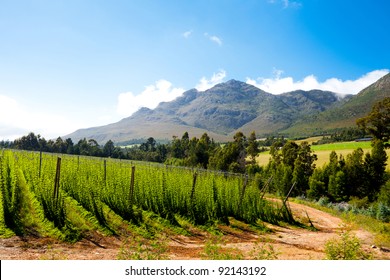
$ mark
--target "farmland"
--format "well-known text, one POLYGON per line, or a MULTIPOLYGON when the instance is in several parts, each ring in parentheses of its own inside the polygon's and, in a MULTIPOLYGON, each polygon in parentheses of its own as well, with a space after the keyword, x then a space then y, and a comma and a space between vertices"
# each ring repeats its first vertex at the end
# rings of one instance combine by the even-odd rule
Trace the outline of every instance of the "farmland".
POLYGON ((118 234, 118 229, 113 223, 120 220, 130 225, 138 225, 143 223, 143 213, 146 211, 165 219, 172 224, 179 225, 178 219, 183 219, 195 225, 211 225, 217 221, 229 225, 229 217, 254 225, 264 221, 274 224, 282 222, 294 222, 288 208, 277 206, 265 199, 255 181, 246 176, 171 167, 162 165, 116 160, 106 160, 95 158, 45 154, 30 152, 2 151, 0 162, 1 178, 1 195, 0 232, 3 236, 33 232, 39 235, 57 236, 59 239, 75 241, 82 235, 82 230, 94 229, 109 234, 118 234))
MULTIPOLYGON (((362 148, 365 153, 371 151, 371 142, 358 142, 353 141, 349 142, 340 142, 328 144, 316 145, 311 146, 312 151, 317 155, 316 166, 322 166, 329 162, 329 156, 332 151, 335 151, 337 154, 345 156, 352 153, 356 148, 362 148)), ((266 165, 269 162, 270 156, 268 151, 259 154, 257 158, 257 162, 262 166, 266 165)), ((390 162, 390 151, 386 150, 388 157, 387 168, 389 168, 390 162)), ((297 143, 301 142, 306 140, 297 141, 297 143)), ((318 138, 314 138, 314 141, 318 140, 318 138)), ((310 143, 310 137, 307 141, 310 143)))
MULTIPOLYGON (((338 232, 345 229, 340 218, 306 206, 293 203, 284 206, 280 200, 264 194, 258 180, 243 175, 169 166, 142 162, 20 151, 2 150, 0 156, 0 203, 0 258, 5 259, 218 259, 324 259, 324 243, 330 238, 337 237, 338 232)), ((347 225, 351 230, 362 238, 364 250, 373 251, 368 247, 376 240, 374 235, 355 226, 347 225)), ((375 251, 377 258, 390 258, 388 254, 379 250, 375 251)), ((389 246, 388 236, 378 244, 389 246)))

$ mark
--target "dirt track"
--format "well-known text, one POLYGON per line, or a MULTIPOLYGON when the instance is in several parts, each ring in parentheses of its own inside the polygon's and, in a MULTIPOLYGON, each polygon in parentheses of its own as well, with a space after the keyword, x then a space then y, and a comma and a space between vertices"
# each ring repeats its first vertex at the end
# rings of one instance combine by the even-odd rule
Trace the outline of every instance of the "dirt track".
MULTIPOLYGON (((341 229, 345 226, 340 218, 304 205, 289 202, 295 218, 305 224, 309 224, 308 215, 317 231, 302 228, 289 226, 284 227, 266 224, 274 232, 260 234, 248 227, 236 228, 221 226, 219 230, 225 233, 223 240, 225 248, 230 248, 236 252, 240 252, 245 258, 249 258, 248 254, 253 248, 255 243, 260 241, 260 244, 266 242, 272 245, 277 253, 279 259, 292 259, 296 260, 311 259, 325 259, 324 246, 329 239, 338 237, 341 229)), ((97 234, 88 239, 84 239, 74 244, 63 243, 50 238, 28 238, 14 237, 7 239, 0 239, 0 260, 15 259, 19 260, 30 259, 62 259, 75 260, 79 259, 90 260, 116 260, 123 241, 117 237, 104 237, 97 234)), ((201 259, 205 244, 211 235, 205 232, 194 231, 193 236, 170 236, 168 246, 168 259, 201 259)), ((390 251, 372 247, 374 238, 372 234, 362 229, 352 229, 352 233, 360 239, 364 250, 372 252, 376 259, 390 259, 390 251)))

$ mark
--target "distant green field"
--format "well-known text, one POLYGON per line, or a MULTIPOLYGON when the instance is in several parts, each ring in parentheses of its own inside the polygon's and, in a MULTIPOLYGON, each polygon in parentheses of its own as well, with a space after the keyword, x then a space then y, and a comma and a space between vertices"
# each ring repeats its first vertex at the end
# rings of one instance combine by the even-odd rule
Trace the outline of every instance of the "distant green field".
MULTIPOLYGON (((318 145, 312 145, 311 147, 313 151, 317 156, 316 165, 320 167, 329 162, 329 156, 331 151, 335 151, 339 156, 340 154, 345 157, 359 147, 362 148, 365 153, 371 151, 371 142, 356 142, 341 142, 328 144, 318 145)), ((268 151, 266 152, 260 153, 257 158, 257 162, 262 166, 264 166, 269 162, 270 156, 268 151)), ((390 151, 387 150, 388 159, 387 164, 387 169, 390 170, 390 151)))
POLYGON ((359 148, 359 147, 363 149, 371 149, 371 142, 357 142, 353 141, 351 142, 340 142, 328 144, 318 145, 312 145, 311 147, 313 151, 334 151, 350 149, 354 150, 355 149, 359 148))

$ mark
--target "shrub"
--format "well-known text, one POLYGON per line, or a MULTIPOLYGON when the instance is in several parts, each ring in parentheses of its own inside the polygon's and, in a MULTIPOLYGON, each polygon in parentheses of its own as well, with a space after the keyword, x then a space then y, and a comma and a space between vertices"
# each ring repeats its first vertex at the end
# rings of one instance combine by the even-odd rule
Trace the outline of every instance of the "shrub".
POLYGON ((377 219, 383 222, 389 222, 390 220, 390 207, 382 203, 379 203, 378 206, 376 216, 377 219))
POLYGON ((327 197, 321 197, 318 201, 317 203, 321 206, 327 206, 329 203, 329 198, 327 197))
POLYGON ((382 186, 379 194, 378 201, 390 207, 390 180, 386 182, 386 184, 382 186))
POLYGON ((339 239, 332 239, 327 242, 325 246, 326 259, 331 260, 357 260, 372 259, 372 255, 365 252, 361 247, 360 240, 356 236, 351 234, 350 231, 344 231, 340 233, 339 239))
POLYGON ((364 208, 368 206, 369 205, 369 201, 367 196, 363 198, 353 197, 350 198, 349 204, 356 208, 364 208))

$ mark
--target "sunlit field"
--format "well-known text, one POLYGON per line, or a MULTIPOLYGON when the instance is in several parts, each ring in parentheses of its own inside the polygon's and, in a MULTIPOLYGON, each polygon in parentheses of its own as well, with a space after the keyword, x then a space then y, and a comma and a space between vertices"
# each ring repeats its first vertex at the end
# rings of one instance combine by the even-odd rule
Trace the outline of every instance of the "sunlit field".
MULTIPOLYGON (((345 157, 359 147, 362 148, 365 153, 369 152, 371 149, 371 142, 357 142, 354 141, 350 142, 341 142, 328 144, 318 145, 312 145, 311 147, 314 152, 317 156, 316 165, 320 167, 329 162, 329 156, 332 151, 334 151, 339 155, 341 155, 345 157)), ((267 152, 260 153, 258 157, 257 156, 257 161, 261 166, 265 166, 269 162, 270 156, 269 151, 265 151, 267 152)), ((388 157, 387 165, 387 169, 390 170, 390 151, 386 150, 388 157)), ((298 144, 305 140, 299 141, 301 142, 296 141, 298 144)))

